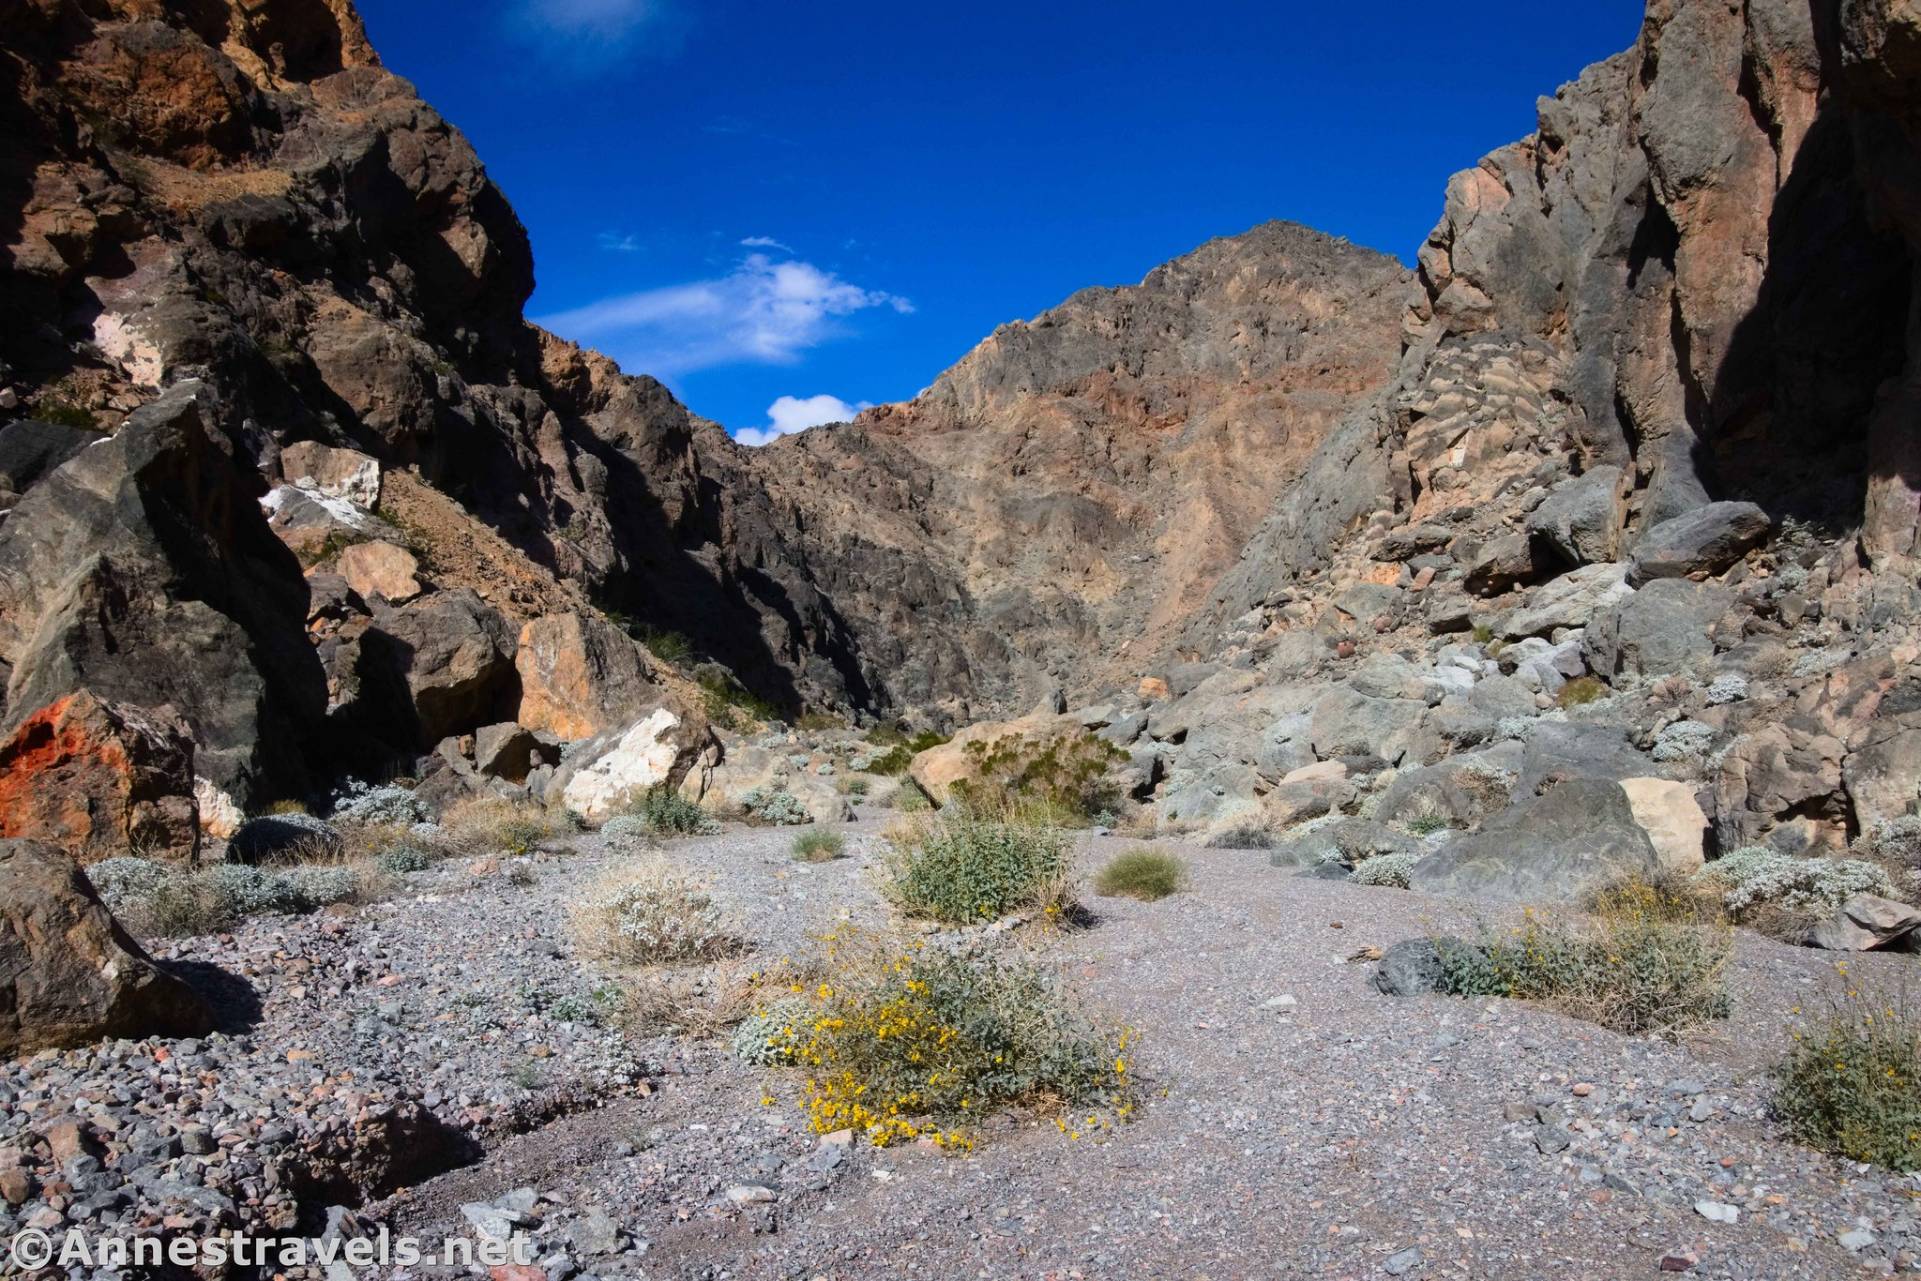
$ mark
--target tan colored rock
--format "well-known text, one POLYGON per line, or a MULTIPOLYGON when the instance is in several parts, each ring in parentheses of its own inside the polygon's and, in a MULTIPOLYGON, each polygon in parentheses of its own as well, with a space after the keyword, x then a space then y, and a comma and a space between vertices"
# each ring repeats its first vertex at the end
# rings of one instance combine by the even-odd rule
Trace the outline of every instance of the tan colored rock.
POLYGON ((851 806, 829 777, 821 777, 794 763, 786 750, 756 746, 729 735, 723 742, 719 761, 704 769, 698 761, 681 788, 683 795, 719 812, 739 806, 746 794, 756 790, 782 790, 792 795, 817 823, 843 822, 854 817, 851 806))
POLYGON ((705 729, 689 722, 673 709, 659 706, 623 731, 607 734, 575 751, 573 756, 556 775, 548 791, 549 804, 557 802, 590 821, 600 821, 655 786, 676 786, 708 739, 705 729))
POLYGON ((332 447, 316 442, 306 441, 287 446, 280 455, 282 473, 291 482, 334 498, 344 499, 369 511, 377 507, 381 492, 382 474, 380 462, 368 455, 352 449, 332 447))
POLYGON ((1349 772, 1348 766, 1341 760, 1326 760, 1304 765, 1285 774, 1279 781, 1282 786, 1290 784, 1337 782, 1347 779, 1349 772))
POLYGON ((516 721, 529 729, 544 731, 568 741, 584 740, 631 721, 660 693, 643 650, 626 634, 599 616, 573 612, 544 616, 527 622, 521 629, 515 663, 521 682, 521 701, 516 721))
POLYGON ((1164 678, 1156 676, 1144 676, 1139 681, 1136 692, 1138 698, 1145 702, 1166 701, 1171 695, 1170 687, 1164 678))
POLYGON ((1909 905, 1870 894, 1858 894, 1849 898, 1830 919, 1811 927, 1804 940, 1808 946, 1837 951, 1913 950, 1917 931, 1921 929, 1921 911, 1909 905))
POLYGON ((1704 865, 1708 821, 1689 784, 1651 777, 1621 779, 1620 786, 1627 793, 1635 821, 1646 833, 1665 869, 1678 874, 1690 874, 1704 865))
POLYGON ((390 543, 376 541, 356 544, 341 551, 337 559, 338 571, 352 590, 366 600, 382 599, 392 604, 402 604, 419 596, 424 588, 418 577, 420 565, 413 552, 390 543))

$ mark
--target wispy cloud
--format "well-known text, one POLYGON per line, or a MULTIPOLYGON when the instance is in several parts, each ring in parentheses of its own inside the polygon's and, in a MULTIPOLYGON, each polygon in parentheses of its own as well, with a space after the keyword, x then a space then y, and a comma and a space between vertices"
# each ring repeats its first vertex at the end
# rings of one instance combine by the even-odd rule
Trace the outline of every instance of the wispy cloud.
POLYGON ((603 231, 597 235, 597 243, 602 249, 614 252, 625 253, 639 252, 642 248, 641 242, 634 234, 603 231))
POLYGON ((592 345, 619 361, 626 370, 668 378, 705 368, 738 363, 792 364, 806 351, 841 333, 840 319, 864 310, 885 307, 904 314, 914 310, 908 299, 851 283, 804 261, 780 261, 756 252, 723 277, 614 296, 579 308, 539 318, 540 324, 566 337, 592 345))
POLYGON ((772 237, 764 236, 750 236, 739 241, 740 246, 748 248, 760 248, 775 249, 790 254, 794 252, 790 247, 772 237))
POLYGON ((822 424, 849 421, 861 411, 871 406, 871 401, 852 404, 832 395, 822 394, 803 398, 787 395, 780 396, 768 409, 770 423, 764 428, 744 428, 735 432, 735 439, 744 445, 761 446, 782 436, 794 434, 822 424))
POLYGON ((514 24, 537 39, 544 52, 586 66, 603 65, 641 45, 644 36, 650 45, 673 44, 677 27, 667 0, 514 0, 510 11, 514 24))

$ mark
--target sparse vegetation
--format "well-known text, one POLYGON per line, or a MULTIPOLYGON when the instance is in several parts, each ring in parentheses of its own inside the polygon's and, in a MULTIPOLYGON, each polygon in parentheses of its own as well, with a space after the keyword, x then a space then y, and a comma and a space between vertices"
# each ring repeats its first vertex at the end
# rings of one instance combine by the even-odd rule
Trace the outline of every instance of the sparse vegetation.
POLYGON ((1260 825, 1239 825, 1213 835, 1207 842, 1208 848, 1245 850, 1267 850, 1275 847, 1278 838, 1271 829, 1260 825))
POLYGON ((637 864, 628 864, 602 882, 576 912, 576 928, 583 944, 595 954, 623 963, 639 965, 672 964, 712 960, 740 951, 744 945, 731 921, 712 899, 706 887, 662 859, 652 857, 637 864))
POLYGON ((1607 697, 1610 692, 1605 684, 1595 676, 1581 676, 1566 682, 1556 696, 1557 707, 1568 709, 1588 705, 1607 697))
POLYGON ((372 901, 389 888, 384 873, 369 865, 340 864, 292 866, 270 870, 242 864, 224 863, 198 868, 177 867, 132 856, 97 862, 86 871, 105 905, 135 934, 148 937, 200 935, 227 929, 243 918, 262 913, 306 913, 337 903, 372 901))
POLYGON ((843 857, 845 853, 845 841, 840 834, 820 829, 814 829, 797 835, 792 846, 793 855, 798 860, 811 863, 824 863, 843 857))
POLYGON ((1724 908, 1738 922, 1766 927, 1771 932, 1790 931, 1834 909, 1859 892, 1892 898, 1900 897, 1888 874, 1880 864, 1857 859, 1799 857, 1760 847, 1744 847, 1706 865, 1694 878, 1700 887, 1719 894, 1724 908))
POLYGON ((668 787, 657 785, 647 790, 628 807, 627 816, 639 820, 649 832, 660 835, 705 835, 717 832, 720 824, 696 803, 668 787))
POLYGON ((1083 822, 1116 808, 1121 800, 1107 773, 1113 766, 1127 759, 1126 753, 1091 732, 1081 731, 1034 740, 1015 735, 990 741, 978 740, 966 744, 970 776, 953 785, 955 798, 977 809, 996 811, 1039 805, 1053 812, 1062 821, 1083 822))
POLYGON ((701 691, 703 709, 711 722, 722 728, 737 731, 779 720, 780 712, 774 705, 746 689, 733 674, 716 665, 706 665, 696 674, 696 682, 701 691))
POLYGON ((845 779, 842 785, 842 789, 845 794, 857 798, 863 798, 869 795, 870 787, 868 780, 860 778, 845 779))
POLYGON ((1797 1141, 1837 1156, 1902 1171, 1921 1169, 1921 1026, 1905 995, 1873 995, 1857 985, 1844 962, 1835 966, 1846 990, 1806 1024, 1792 1031, 1792 1049, 1774 1069, 1773 1108, 1797 1141))
POLYGON ((1479 940, 1435 939, 1442 964, 1444 989, 1462 996, 1496 996, 1545 1002, 1568 1013, 1622 1032, 1674 1034, 1729 1014, 1725 974, 1733 952, 1730 929, 1689 888, 1633 880, 1594 897, 1587 919, 1564 925, 1551 923, 1530 910, 1521 925, 1502 933, 1484 929, 1479 940))
POLYGON ((1152 846, 1123 853, 1112 860, 1101 870, 1095 881, 1096 892, 1107 897, 1128 897, 1147 902, 1155 901, 1178 892, 1185 883, 1187 871, 1185 862, 1152 846))
POLYGON ((1032 909, 1057 914, 1071 904, 1067 838, 1058 828, 1018 818, 998 819, 951 811, 938 818, 889 835, 888 890, 895 902, 908 913, 948 924, 963 924, 995 919, 1015 910, 1032 909))
POLYGON ((752 789, 740 797, 740 805, 744 816, 751 822, 774 826, 807 824, 813 821, 812 816, 796 797, 778 786, 763 786, 752 789))
POLYGON ((1494 634, 1491 625, 1480 623, 1472 624, 1471 635, 1473 640, 1478 644, 1485 645, 1493 640, 1494 634))
POLYGON ((475 855, 503 855, 523 857, 536 851, 541 843, 564 834, 570 826, 564 819, 536 803, 493 797, 476 797, 457 802, 449 807, 441 822, 446 840, 459 852, 475 855))
POLYGON ((1437 814, 1422 814, 1409 818, 1404 824, 1406 830, 1414 835, 1423 837, 1449 829, 1452 825, 1450 820, 1445 816, 1437 814))
POLYGON ((802 993, 806 1004, 769 1006, 752 1031, 761 1060, 794 1064, 806 1072, 801 1094, 811 1128, 819 1134, 850 1127, 877 1146, 923 1138, 950 1150, 970 1149, 970 1123, 1005 1107, 1034 1106, 1055 1110, 1058 1128, 1077 1137, 1128 1118, 1135 1106, 1136 1089, 1129 1059, 1131 1032, 1095 1020, 1063 984, 1031 962, 985 955, 876 951, 849 961, 844 942, 837 947, 837 981, 802 993))
POLYGON ((1365 859, 1354 868, 1349 878, 1353 883, 1370 886, 1403 889, 1410 888, 1412 871, 1422 856, 1412 852, 1388 852, 1365 859))

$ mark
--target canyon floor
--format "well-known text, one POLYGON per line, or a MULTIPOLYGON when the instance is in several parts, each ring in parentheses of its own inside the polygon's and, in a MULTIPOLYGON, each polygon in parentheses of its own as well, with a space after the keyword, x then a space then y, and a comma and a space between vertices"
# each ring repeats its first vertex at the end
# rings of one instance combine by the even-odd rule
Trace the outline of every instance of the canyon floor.
MULTIPOLYGON (((585 834, 544 846, 528 879, 452 861, 410 876, 397 896, 346 915, 252 917, 229 935, 177 942, 169 956, 226 1003, 228 1031, 201 1042, 126 1042, 17 1061, 1 1081, 17 1122, 36 1127, 69 1108, 121 1142, 156 1112, 215 1137, 167 1165, 170 1188, 203 1182, 193 1170, 275 1142, 282 1121, 323 1134, 384 1089, 408 1095, 464 1136, 457 1166, 334 1219, 437 1239, 517 1223, 549 1277, 863 1277, 1644 1276, 1666 1269, 1720 1277, 1833 1277, 1904 1269, 1921 1251, 1913 1203, 1921 1182, 1831 1160, 1788 1143, 1768 1115, 1766 1067, 1784 1043, 1792 1009, 1834 981, 1833 959, 1741 932, 1729 1021, 1686 1043, 1627 1037, 1523 1003, 1379 995, 1359 951, 1438 930, 1472 929, 1483 910, 1414 893, 1309 879, 1269 866, 1266 853, 1162 845, 1188 861, 1185 891, 1151 904, 1084 894, 1091 918, 1072 929, 1023 929, 1004 941, 1038 954, 1103 1013, 1136 1029, 1148 1103, 1131 1123, 1070 1139, 1049 1117, 1001 1117, 983 1125, 973 1154, 828 1145, 807 1129, 793 1073, 737 1064, 723 1038, 626 1037, 608 1011, 618 983, 577 953, 570 911, 631 848, 585 834), (133 1100, 115 1082, 191 1068, 200 1086, 133 1100)), ((882 815, 842 826, 850 856, 820 865, 794 861, 791 829, 740 829, 668 842, 664 856, 700 873, 767 960, 800 955, 849 921, 882 928, 890 918, 874 874, 882 815)), ((1086 834, 1076 852, 1084 871, 1138 842, 1086 834)), ((1849 963, 1872 976, 1909 962, 1869 955, 1849 963)))

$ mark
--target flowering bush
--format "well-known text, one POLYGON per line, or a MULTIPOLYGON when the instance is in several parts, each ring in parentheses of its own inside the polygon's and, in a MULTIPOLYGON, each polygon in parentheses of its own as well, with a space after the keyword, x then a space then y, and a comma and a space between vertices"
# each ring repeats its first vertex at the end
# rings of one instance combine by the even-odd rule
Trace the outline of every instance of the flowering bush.
POLYGON ((1844 962, 1835 967, 1848 986, 1844 994, 1808 1025, 1793 1030, 1793 1048, 1774 1070, 1774 1108, 1796 1140, 1828 1153, 1904 1171, 1921 1170, 1921 1023, 1902 999, 1873 996, 1853 985, 1844 962))
POLYGON ((851 1127, 878 1146, 924 1137, 948 1149, 971 1149, 972 1141, 963 1126, 998 1109, 1025 1104, 1056 1107, 1056 1124, 1075 1138, 1127 1118, 1134 1109, 1136 1092, 1128 1058, 1131 1033, 1092 1019, 1051 975, 1027 961, 921 951, 858 965, 840 986, 829 983, 791 993, 807 1002, 799 1020, 764 1024, 768 1056, 804 1069, 803 1102, 811 1128, 820 1134, 851 1127))

